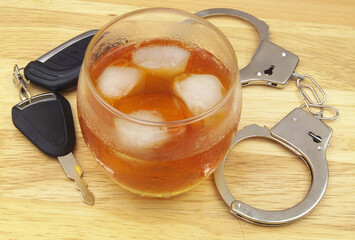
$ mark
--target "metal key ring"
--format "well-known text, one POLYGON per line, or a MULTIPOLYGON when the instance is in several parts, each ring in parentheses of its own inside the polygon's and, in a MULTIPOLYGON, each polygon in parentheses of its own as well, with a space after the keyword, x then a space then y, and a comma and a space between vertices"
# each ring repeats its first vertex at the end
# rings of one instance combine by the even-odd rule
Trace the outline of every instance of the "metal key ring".
POLYGON ((270 130, 266 127, 261 127, 257 125, 250 125, 237 132, 236 136, 230 148, 223 161, 216 170, 214 174, 215 181, 219 192, 224 200, 230 208, 230 212, 234 215, 242 219, 255 224, 274 226, 288 224, 305 216, 318 204, 325 192, 328 180, 328 167, 326 157, 326 149, 333 130, 320 120, 300 108, 296 108, 270 130), (289 149, 299 156, 305 161, 309 168, 312 176, 312 182, 308 193, 302 201, 293 207, 279 211, 268 211, 255 208, 240 201, 235 199, 230 192, 224 179, 224 164, 229 152, 238 142, 251 137, 264 137, 276 141, 289 149))

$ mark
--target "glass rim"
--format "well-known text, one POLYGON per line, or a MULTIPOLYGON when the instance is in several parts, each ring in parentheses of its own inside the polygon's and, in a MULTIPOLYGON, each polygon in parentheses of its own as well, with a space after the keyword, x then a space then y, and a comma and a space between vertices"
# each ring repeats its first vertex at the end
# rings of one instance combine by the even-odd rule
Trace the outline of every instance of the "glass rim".
POLYGON ((185 125, 196 122, 207 117, 211 115, 221 107, 225 103, 232 93, 236 85, 239 81, 238 74, 238 70, 239 72, 236 56, 233 48, 226 36, 215 26, 202 18, 198 16, 188 12, 179 9, 169 8, 156 7, 152 8, 147 8, 136 10, 130 12, 116 17, 107 23, 102 27, 99 30, 94 36, 90 42, 87 48, 83 62, 82 71, 85 71, 87 76, 85 81, 88 81, 89 88, 94 97, 108 110, 114 114, 132 122, 145 125, 159 127, 178 126, 185 125), (235 75, 232 80, 232 82, 226 94, 221 101, 220 101, 209 110, 201 114, 194 116, 193 117, 175 121, 160 122, 144 120, 131 116, 120 111, 109 104, 102 98, 94 86, 89 73, 89 56, 92 49, 97 40, 101 39, 103 32, 113 24, 117 22, 122 19, 145 12, 158 12, 175 13, 193 18, 193 19, 202 24, 205 25, 213 30, 223 39, 229 50, 232 54, 232 59, 233 63, 236 68, 236 73, 231 75, 235 75))

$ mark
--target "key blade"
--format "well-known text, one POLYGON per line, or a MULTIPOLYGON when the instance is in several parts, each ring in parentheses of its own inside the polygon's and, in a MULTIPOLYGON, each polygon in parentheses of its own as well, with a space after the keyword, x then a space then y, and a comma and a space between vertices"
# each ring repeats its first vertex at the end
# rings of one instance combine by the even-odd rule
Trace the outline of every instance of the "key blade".
POLYGON ((92 192, 87 188, 88 186, 84 179, 80 178, 79 181, 75 181, 74 184, 77 189, 81 192, 81 197, 83 201, 84 202, 90 205, 93 205, 95 200, 95 198, 92 192))
POLYGON ((82 171, 78 171, 76 170, 79 169, 81 170, 80 167, 78 168, 79 165, 74 156, 72 153, 70 153, 63 156, 58 156, 58 160, 59 160, 65 172, 70 179, 75 180, 76 180, 77 177, 81 177, 82 175, 82 171))
POLYGON ((81 192, 81 197, 84 202, 90 205, 94 205, 95 198, 91 191, 89 191, 87 187, 87 183, 81 178, 83 174, 83 173, 73 154, 69 152, 69 154, 63 156, 59 156, 58 159, 60 162, 66 174, 70 179, 74 180, 76 188, 81 192))

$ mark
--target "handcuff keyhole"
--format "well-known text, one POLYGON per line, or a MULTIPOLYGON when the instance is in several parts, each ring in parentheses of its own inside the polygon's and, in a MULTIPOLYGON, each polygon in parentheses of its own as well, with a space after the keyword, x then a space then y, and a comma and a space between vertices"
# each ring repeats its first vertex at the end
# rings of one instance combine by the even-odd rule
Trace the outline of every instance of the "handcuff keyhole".
POLYGON ((272 75, 273 74, 273 70, 275 67, 276 66, 272 65, 271 66, 263 72, 267 75, 272 75))
POLYGON ((319 143, 323 140, 322 139, 319 135, 314 134, 313 132, 309 132, 308 135, 311 136, 314 142, 319 143))

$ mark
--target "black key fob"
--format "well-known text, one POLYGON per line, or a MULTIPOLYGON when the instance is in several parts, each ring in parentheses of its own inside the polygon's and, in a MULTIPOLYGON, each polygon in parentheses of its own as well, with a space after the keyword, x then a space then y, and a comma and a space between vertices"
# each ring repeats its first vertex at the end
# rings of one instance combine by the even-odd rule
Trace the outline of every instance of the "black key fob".
POLYGON ((72 88, 76 86, 80 70, 84 57, 86 49, 92 37, 96 34, 97 30, 91 30, 80 35, 62 44, 34 61, 32 61, 25 67, 24 71, 25 77, 35 84, 50 90, 58 91, 72 88))
POLYGON ((46 154, 57 157, 58 156, 62 156, 72 152, 75 145, 75 132, 73 118, 70 104, 63 96, 58 93, 46 93, 32 97, 31 100, 27 99, 16 105, 12 109, 12 120, 14 125, 35 145, 46 154))

